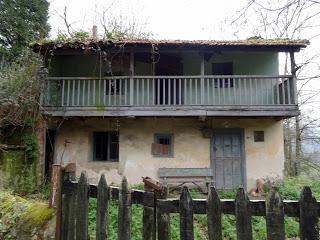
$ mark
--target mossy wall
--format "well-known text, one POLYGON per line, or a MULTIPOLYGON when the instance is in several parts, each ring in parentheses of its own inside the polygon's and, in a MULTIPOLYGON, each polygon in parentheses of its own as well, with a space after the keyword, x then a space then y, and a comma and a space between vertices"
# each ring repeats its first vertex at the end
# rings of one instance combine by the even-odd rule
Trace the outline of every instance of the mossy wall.
POLYGON ((1 168, 3 172, 10 176, 17 176, 22 170, 25 164, 26 157, 25 155, 25 151, 19 150, 10 150, 6 151, 3 151, 1 158, 2 168, 1 168))
POLYGON ((9 188, 15 192, 23 194, 32 193, 37 189, 37 182, 36 167, 38 162, 39 156, 39 148, 37 139, 34 133, 26 131, 28 132, 16 133, 6 137, 3 137, 1 142, 8 145, 13 144, 25 146, 24 150, 4 150, 0 151, 0 187, 5 188, 9 188))

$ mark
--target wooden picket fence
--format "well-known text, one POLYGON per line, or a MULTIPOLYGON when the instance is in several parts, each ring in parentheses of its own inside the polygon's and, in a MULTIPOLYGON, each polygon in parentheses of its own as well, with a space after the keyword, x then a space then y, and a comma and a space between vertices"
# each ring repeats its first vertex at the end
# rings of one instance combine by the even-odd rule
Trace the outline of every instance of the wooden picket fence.
POLYGON ((251 220, 252 216, 262 216, 266 218, 267 240, 285 240, 284 216, 300 218, 300 239, 307 240, 314 240, 319 239, 318 219, 320 211, 320 204, 313 196, 309 187, 304 188, 299 201, 289 200, 282 201, 280 196, 275 190, 271 190, 266 200, 249 200, 243 188, 239 188, 235 200, 228 200, 220 199, 215 189, 211 187, 207 199, 192 199, 187 187, 183 187, 180 199, 160 199, 164 197, 151 191, 129 190, 126 178, 123 178, 120 188, 107 186, 106 178, 102 174, 98 186, 89 184, 85 173, 82 173, 78 182, 68 174, 64 174, 64 178, 62 182, 61 203, 61 240, 88 240, 88 206, 89 198, 97 198, 96 221, 96 240, 102 240, 111 239, 107 237, 108 215, 108 206, 110 201, 118 200, 118 240, 129 240, 131 228, 131 204, 140 204, 143 208, 143 221, 142 240, 170 240, 170 213, 178 213, 180 217, 180 240, 194 240, 194 214, 206 214, 208 226, 208 240, 222 240, 222 214, 228 214, 235 215, 237 239, 242 240, 252 240, 252 225, 251 220))

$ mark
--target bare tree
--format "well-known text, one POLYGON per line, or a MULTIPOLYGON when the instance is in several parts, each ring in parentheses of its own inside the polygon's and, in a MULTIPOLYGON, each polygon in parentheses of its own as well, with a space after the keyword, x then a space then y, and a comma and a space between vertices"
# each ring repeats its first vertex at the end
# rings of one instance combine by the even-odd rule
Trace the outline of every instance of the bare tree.
MULTIPOLYGON (((319 41, 320 25, 320 1, 314 0, 285 0, 281 1, 275 0, 248 0, 243 8, 240 9, 228 22, 239 30, 233 34, 237 37, 243 37, 243 32, 249 32, 255 36, 265 38, 308 39, 312 41, 319 41)), ((320 93, 319 89, 310 89, 314 82, 320 77, 319 60, 320 51, 311 47, 298 56, 299 61, 297 64, 293 61, 289 62, 291 60, 286 53, 283 69, 284 74, 288 74, 288 66, 291 65, 291 73, 297 76, 298 84, 298 89, 299 105, 302 110, 312 108, 313 104, 318 101, 320 93)), ((293 120, 289 119, 285 121, 284 129, 285 135, 286 169, 288 175, 295 175, 299 173, 301 159, 303 134, 308 127, 318 119, 306 118, 306 114, 301 114, 293 120), (291 158, 295 154, 295 161, 291 158)))
MULTIPOLYGON (((94 17, 98 19, 98 24, 99 29, 101 28, 103 32, 100 36, 104 39, 141 39, 148 38, 152 36, 151 32, 146 30, 147 22, 139 21, 133 14, 129 16, 125 15, 118 9, 115 1, 113 1, 107 5, 109 6, 103 7, 101 11, 96 11, 94 17), (114 10, 117 9, 117 11, 114 10)), ((81 19, 71 23, 68 16, 67 7, 65 6, 62 13, 58 11, 56 11, 57 16, 63 21, 63 29, 58 30, 61 32, 60 37, 69 38, 80 37, 89 38, 89 32, 84 31, 83 26, 79 28, 76 27, 77 24, 81 19)))
POLYGON ((64 25, 69 36, 72 37, 74 36, 74 30, 72 26, 72 23, 69 22, 67 15, 67 7, 65 6, 62 14, 60 14, 57 10, 56 12, 59 17, 63 20, 64 24, 64 25))
POLYGON ((102 11, 100 18, 100 24, 104 30, 103 37, 106 39, 119 39, 123 38, 128 39, 142 39, 150 37, 152 33, 146 30, 146 22, 141 22, 133 16, 129 17, 125 17, 121 12, 118 16, 110 14, 110 8, 107 8, 102 11))

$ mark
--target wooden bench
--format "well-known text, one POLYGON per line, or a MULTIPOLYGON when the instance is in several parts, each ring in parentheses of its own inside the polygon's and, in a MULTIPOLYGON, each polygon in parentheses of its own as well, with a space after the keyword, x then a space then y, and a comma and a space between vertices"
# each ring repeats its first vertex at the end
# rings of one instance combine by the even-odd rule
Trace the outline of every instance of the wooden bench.
POLYGON ((193 184, 202 190, 201 186, 199 185, 203 184, 207 187, 214 183, 213 178, 213 172, 211 168, 159 168, 158 175, 161 183, 165 185, 168 189, 169 192, 169 185, 177 185, 177 187, 188 183, 192 183, 193 184))

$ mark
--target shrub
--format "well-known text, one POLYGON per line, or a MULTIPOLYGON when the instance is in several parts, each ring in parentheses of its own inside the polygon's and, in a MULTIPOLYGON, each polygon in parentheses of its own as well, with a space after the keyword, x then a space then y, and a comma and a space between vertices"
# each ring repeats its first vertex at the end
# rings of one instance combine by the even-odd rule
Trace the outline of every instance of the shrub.
POLYGON ((22 240, 21 236, 25 236, 25 239, 34 239, 35 235, 39 234, 44 226, 49 220, 53 218, 54 214, 54 210, 49 208, 47 203, 45 202, 23 198, 21 197, 15 196, 7 192, 0 192, 0 239, 5 239, 9 240, 13 239, 17 239, 18 235, 22 240))

